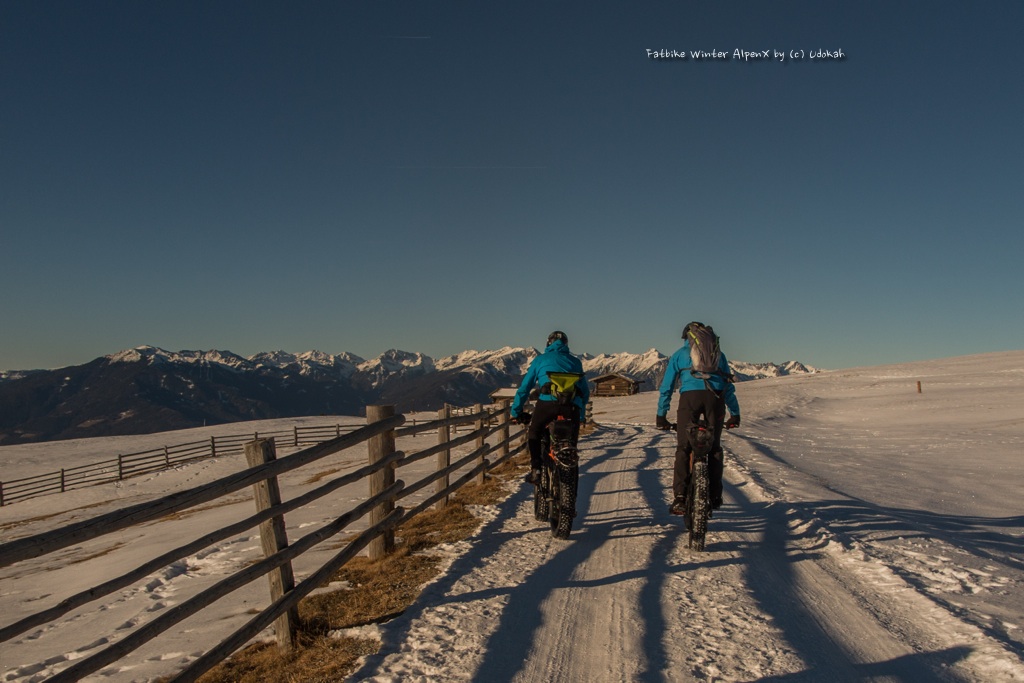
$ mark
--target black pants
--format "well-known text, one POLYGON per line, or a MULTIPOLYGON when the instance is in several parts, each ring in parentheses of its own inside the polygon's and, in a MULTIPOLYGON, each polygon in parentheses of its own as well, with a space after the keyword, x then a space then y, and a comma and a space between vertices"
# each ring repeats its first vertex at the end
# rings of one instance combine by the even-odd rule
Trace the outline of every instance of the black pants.
POLYGON ((677 499, 685 496, 689 486, 690 474, 690 456, 693 451, 689 438, 689 424, 695 424, 702 419, 713 429, 713 441, 709 463, 710 496, 713 503, 721 500, 723 491, 722 480, 724 468, 724 455, 721 445, 721 437, 726 411, 724 399, 712 391, 706 389, 679 393, 680 399, 677 415, 677 447, 675 456, 673 480, 673 494, 677 499))
POLYGON ((538 400, 535 407, 529 426, 527 437, 531 463, 531 469, 540 469, 543 462, 543 454, 541 450, 541 438, 544 431, 551 422, 562 416, 572 422, 574 442, 578 439, 580 426, 579 409, 576 405, 561 405, 554 401, 548 401, 538 400))

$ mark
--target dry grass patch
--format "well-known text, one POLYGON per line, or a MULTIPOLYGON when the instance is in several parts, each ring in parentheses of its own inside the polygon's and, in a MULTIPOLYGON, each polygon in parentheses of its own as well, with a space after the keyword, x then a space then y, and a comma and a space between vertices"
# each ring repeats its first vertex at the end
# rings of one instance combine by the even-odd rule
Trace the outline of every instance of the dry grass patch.
POLYGON ((201 683, 315 683, 341 680, 353 670, 359 658, 377 652, 380 642, 333 633, 340 630, 386 621, 402 613, 419 595, 423 587, 439 575, 442 558, 428 551, 439 545, 463 540, 475 532, 481 523, 466 506, 496 504, 509 495, 503 483, 511 477, 518 477, 524 468, 521 464, 507 462, 491 472, 482 485, 467 485, 455 494, 446 508, 424 512, 405 523, 396 532, 396 551, 377 562, 359 556, 340 569, 328 582, 349 586, 337 591, 310 596, 299 604, 300 630, 298 647, 290 654, 282 654, 273 642, 263 642, 250 646, 202 677, 201 683))
POLYGON ((275 643, 268 641, 254 644, 199 679, 200 683, 321 683, 341 681, 361 657, 376 652, 380 646, 376 640, 348 638, 314 637, 300 636, 299 647, 287 654, 282 654, 275 643))
POLYGON ((438 545, 464 539, 478 527, 479 521, 461 503, 454 503, 442 511, 432 510, 421 514, 400 527, 396 535, 396 551, 380 560, 372 561, 364 557, 355 558, 339 570, 329 581, 346 583, 351 588, 309 597, 300 604, 300 618, 305 630, 325 634, 335 630, 384 621, 401 613, 418 595, 423 585, 436 577, 441 558, 422 552, 438 545))

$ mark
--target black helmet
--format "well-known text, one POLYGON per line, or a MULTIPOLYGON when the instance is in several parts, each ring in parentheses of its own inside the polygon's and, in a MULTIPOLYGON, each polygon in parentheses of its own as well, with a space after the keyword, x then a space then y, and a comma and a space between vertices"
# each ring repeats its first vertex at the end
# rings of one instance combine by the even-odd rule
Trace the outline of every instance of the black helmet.
POLYGON ((559 340, 563 342, 563 344, 568 345, 568 340, 567 336, 564 332, 556 330, 549 335, 547 339, 546 345, 549 345, 555 341, 559 340))
POLYGON ((694 321, 687 324, 684 328, 682 334, 682 338, 687 338, 688 333, 692 327, 694 329, 704 327, 703 323, 694 321))

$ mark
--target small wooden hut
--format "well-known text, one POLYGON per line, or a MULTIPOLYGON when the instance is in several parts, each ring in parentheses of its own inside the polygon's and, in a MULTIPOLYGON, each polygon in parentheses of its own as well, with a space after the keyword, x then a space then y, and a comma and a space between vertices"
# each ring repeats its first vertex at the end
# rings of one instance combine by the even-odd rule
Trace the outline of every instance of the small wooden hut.
POLYGON ((511 403, 515 396, 518 387, 504 387, 492 391, 489 395, 492 403, 497 403, 506 402, 511 403))
POLYGON ((627 396, 639 393, 642 382, 634 379, 626 375, 617 373, 610 373, 594 378, 590 380, 594 386, 593 396, 627 396))

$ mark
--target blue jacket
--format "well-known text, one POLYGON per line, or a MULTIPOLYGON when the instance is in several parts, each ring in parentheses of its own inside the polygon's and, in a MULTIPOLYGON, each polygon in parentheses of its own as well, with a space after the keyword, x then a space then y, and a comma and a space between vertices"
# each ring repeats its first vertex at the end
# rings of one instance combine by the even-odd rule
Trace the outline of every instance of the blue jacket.
MULTIPOLYGON (((679 393, 706 389, 705 380, 695 377, 691 374, 692 362, 690 354, 690 344, 688 340, 670 358, 659 390, 660 394, 657 415, 666 416, 669 410, 672 395, 677 379, 681 379, 679 386, 679 393)), ((723 396, 730 415, 737 416, 741 413, 736 397, 734 383, 725 381, 725 376, 732 375, 726 356, 722 352, 719 363, 719 370, 722 376, 713 375, 707 380, 712 389, 723 396)))
MULTIPOLYGON (((531 390, 548 382, 547 372, 566 372, 583 374, 582 362, 576 356, 572 355, 567 345, 562 340, 555 340, 539 355, 531 363, 516 393, 509 413, 514 418, 519 416, 529 397, 531 390)), ((585 376, 576 385, 579 389, 573 403, 579 407, 581 420, 585 417, 585 407, 589 397, 589 387, 585 376)), ((552 396, 547 394, 540 394, 538 400, 551 401, 556 399, 552 396)))

